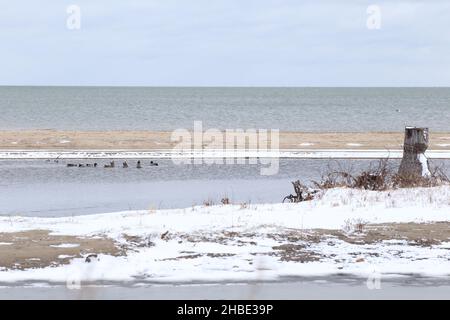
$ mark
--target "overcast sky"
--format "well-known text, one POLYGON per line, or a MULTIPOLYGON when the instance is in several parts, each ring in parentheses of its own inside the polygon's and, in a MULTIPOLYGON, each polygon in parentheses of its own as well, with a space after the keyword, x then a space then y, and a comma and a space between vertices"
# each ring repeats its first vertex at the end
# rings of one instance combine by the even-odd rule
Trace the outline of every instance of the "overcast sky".
POLYGON ((289 0, 90 0, 65 0, 13 1, 0 0, 0 85, 126 85, 161 86, 450 86, 450 1, 442 0, 417 1, 313 0, 309 1, 289 0), (81 10, 81 29, 67 29, 67 6, 77 4, 81 10), (366 11, 368 6, 377 4, 381 11, 381 29, 368 29, 366 22, 369 16, 366 11))

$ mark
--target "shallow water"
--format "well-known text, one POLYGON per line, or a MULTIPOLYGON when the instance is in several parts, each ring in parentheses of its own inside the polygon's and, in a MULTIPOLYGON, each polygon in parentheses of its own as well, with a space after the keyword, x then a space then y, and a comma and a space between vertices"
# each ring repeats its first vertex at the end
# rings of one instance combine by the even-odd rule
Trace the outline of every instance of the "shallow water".
POLYGON ((192 129, 194 119, 203 121, 205 128, 233 129, 240 128, 274 129, 300 131, 402 131, 405 124, 419 126, 427 126, 433 131, 448 131, 450 120, 450 88, 182 88, 134 87, 0 87, 0 129, 118 130, 173 130, 179 128, 192 129))
MULTIPOLYGON (((107 160, 99 161, 99 168, 69 168, 65 166, 69 162, 93 163, 93 160, 72 160, 55 162, 42 160, 0 160, 0 215, 45 216, 67 216, 139 209, 181 208, 199 205, 208 200, 219 203, 221 198, 227 197, 234 203, 272 203, 281 202, 284 197, 293 192, 290 182, 299 179, 307 184, 312 180, 319 180, 322 174, 333 168, 340 168, 356 173, 377 162, 373 160, 340 160, 280 159, 280 169, 278 174, 271 176, 260 176, 260 165, 174 165, 171 160, 158 160, 159 167, 149 166, 149 161, 143 161, 143 169, 135 169, 135 161, 129 159, 130 168, 124 169, 120 166, 122 161, 116 160, 118 167, 111 169, 102 168, 107 160)), ((442 166, 450 174, 450 160, 434 160, 432 164, 442 166)), ((399 160, 392 160, 392 168, 398 166, 399 160)))
POLYGON ((0 288, 0 299, 39 299, 43 297, 47 299, 167 299, 175 300, 234 299, 319 299, 450 299, 450 286, 448 278, 424 278, 412 276, 396 278, 381 279, 380 289, 369 289, 366 283, 368 279, 342 276, 329 276, 315 279, 292 279, 288 282, 231 283, 182 285, 150 285, 146 284, 95 286, 84 286, 77 290, 71 290, 62 285, 56 286, 49 286, 45 284, 22 284, 0 288))

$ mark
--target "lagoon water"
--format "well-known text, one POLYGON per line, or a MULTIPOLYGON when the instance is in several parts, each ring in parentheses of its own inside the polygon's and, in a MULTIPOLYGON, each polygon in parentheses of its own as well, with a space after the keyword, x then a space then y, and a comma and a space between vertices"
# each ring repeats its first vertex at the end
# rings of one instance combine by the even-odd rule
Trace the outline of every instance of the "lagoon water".
POLYGON ((238 128, 277 129, 288 131, 401 131, 405 125, 428 126, 433 131, 449 131, 450 115, 450 88, 187 88, 129 87, 0 87, 0 130, 11 129, 107 130, 171 130, 179 128, 192 129, 194 119, 203 121, 205 128, 233 129, 238 128))
MULTIPOLYGON (((299 179, 305 183, 320 179, 321 175, 333 168, 356 173, 377 162, 373 160, 342 160, 280 159, 280 169, 278 174, 271 176, 260 176, 260 165, 174 165, 171 160, 160 160, 158 167, 149 166, 149 161, 143 161, 143 169, 136 169, 133 161, 129 160, 130 167, 126 169, 120 168, 121 160, 116 160, 118 167, 111 169, 102 168, 106 160, 98 161, 100 165, 96 168, 68 168, 64 159, 58 162, 39 160, 0 160, 0 215, 11 215, 51 217, 113 212, 127 210, 182 208, 188 208, 210 200, 218 204, 223 197, 227 197, 234 203, 279 203, 287 195, 293 192, 290 182, 299 179)), ((450 160, 433 160, 432 165, 441 167, 448 175, 450 172, 450 160)), ((392 169, 399 165, 399 160, 392 160, 392 169)), ((78 162, 85 163, 90 161, 80 159, 78 162)))

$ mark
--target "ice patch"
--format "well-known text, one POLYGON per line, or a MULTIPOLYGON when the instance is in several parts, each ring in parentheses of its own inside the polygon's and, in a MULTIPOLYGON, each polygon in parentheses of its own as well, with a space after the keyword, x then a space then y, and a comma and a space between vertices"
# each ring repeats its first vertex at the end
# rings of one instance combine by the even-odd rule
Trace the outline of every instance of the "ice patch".
POLYGON ((303 146, 310 146, 314 145, 314 143, 304 142, 305 143, 301 143, 298 145, 303 146))
POLYGON ((62 144, 66 144, 72 142, 69 140, 60 140, 59 143, 62 144))
POLYGON ((12 245, 13 243, 4 242, 0 242, 0 246, 3 246, 12 245))

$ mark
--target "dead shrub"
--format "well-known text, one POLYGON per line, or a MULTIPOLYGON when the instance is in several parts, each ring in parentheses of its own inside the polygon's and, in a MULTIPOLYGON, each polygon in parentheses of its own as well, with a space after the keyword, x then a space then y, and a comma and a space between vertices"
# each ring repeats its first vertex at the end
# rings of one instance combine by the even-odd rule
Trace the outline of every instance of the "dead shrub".
POLYGON ((295 195, 291 194, 287 196, 283 199, 283 203, 287 200, 292 203, 296 203, 304 201, 308 201, 314 199, 315 194, 319 191, 317 190, 311 189, 307 187, 300 182, 300 180, 299 180, 292 182, 292 184, 294 188, 295 195))
POLYGON ((371 164, 368 170, 364 171, 360 174, 353 178, 353 184, 349 187, 370 190, 375 190, 379 191, 386 190, 390 188, 392 184, 391 177, 392 179, 392 170, 390 166, 388 166, 388 159, 380 159, 378 163, 374 166, 371 164))
POLYGON ((430 170, 430 175, 425 177, 414 175, 405 175, 395 174, 393 178, 393 183, 392 188, 402 188, 425 187, 434 187, 450 183, 450 180, 441 167, 435 167, 430 170))
POLYGON ((396 171, 396 167, 389 162, 389 158, 381 159, 377 162, 372 162, 367 170, 365 170, 358 174, 352 174, 352 169, 343 168, 338 162, 338 168, 333 170, 329 167, 329 172, 323 175, 321 181, 311 181, 315 189, 309 188, 301 183, 299 180, 292 182, 295 191, 295 195, 291 194, 285 197, 282 202, 288 200, 291 202, 299 202, 311 200, 316 196, 318 191, 333 188, 353 188, 376 191, 383 191, 398 188, 425 187, 434 187, 450 183, 450 179, 445 174, 442 167, 435 167, 430 170, 430 175, 424 177, 415 175, 411 176, 399 175, 396 171))

